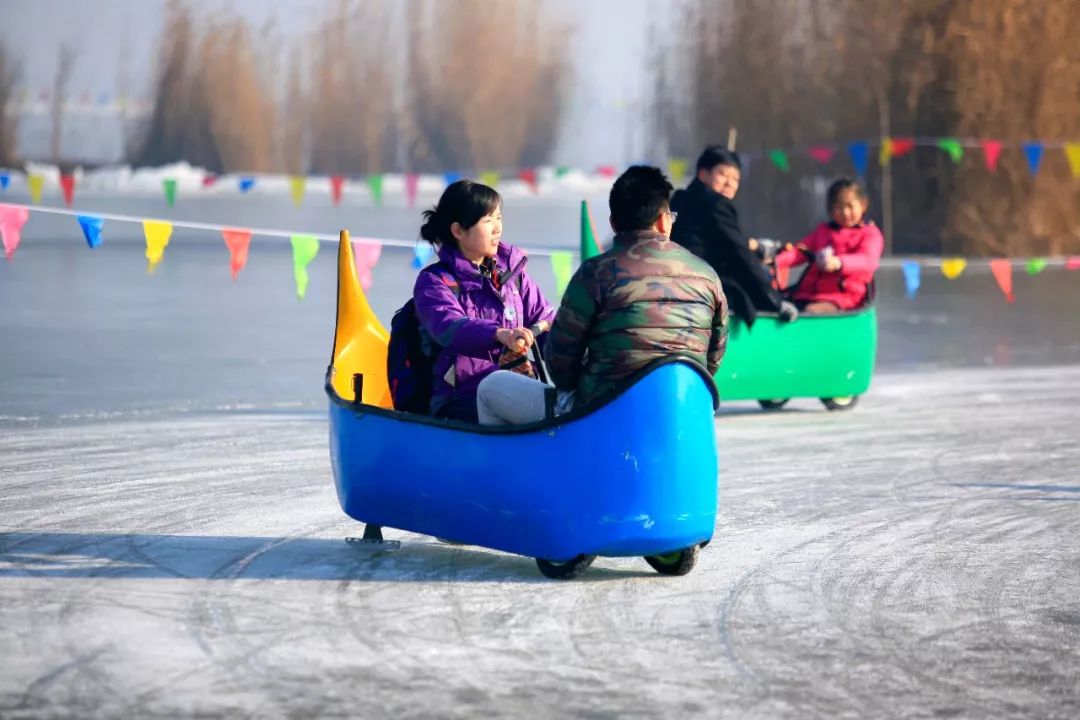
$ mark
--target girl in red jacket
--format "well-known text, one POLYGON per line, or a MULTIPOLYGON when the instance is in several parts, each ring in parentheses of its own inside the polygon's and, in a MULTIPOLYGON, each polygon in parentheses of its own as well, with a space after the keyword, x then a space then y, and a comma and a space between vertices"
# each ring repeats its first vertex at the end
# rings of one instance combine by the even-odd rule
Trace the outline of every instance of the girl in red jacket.
POLYGON ((823 314, 851 310, 866 302, 868 287, 878 266, 883 250, 883 235, 872 221, 863 221, 868 204, 866 194, 856 181, 845 178, 834 182, 827 191, 827 208, 832 221, 823 223, 796 245, 777 255, 775 262, 777 268, 798 266, 808 262, 812 263, 793 290, 792 298, 807 314, 823 314))

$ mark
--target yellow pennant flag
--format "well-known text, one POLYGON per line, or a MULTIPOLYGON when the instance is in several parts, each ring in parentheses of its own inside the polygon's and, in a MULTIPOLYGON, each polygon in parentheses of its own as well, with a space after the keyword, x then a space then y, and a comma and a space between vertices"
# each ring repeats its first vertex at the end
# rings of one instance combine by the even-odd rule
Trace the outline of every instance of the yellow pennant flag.
POLYGON ((480 183, 495 189, 498 184, 500 179, 500 173, 497 171, 485 171, 480 174, 480 183))
POLYGON ((556 282, 556 296, 561 298, 571 278, 573 270, 573 257, 572 253, 563 251, 552 252, 550 257, 552 268, 556 282))
POLYGON ((145 253, 148 260, 148 272, 153 272, 156 267, 162 260, 164 251, 169 242, 173 227, 169 222, 144 220, 143 225, 147 248, 145 253))
POLYGON ((44 176, 37 174, 32 174, 27 177, 27 183, 31 199, 33 204, 38 204, 41 198, 44 182, 44 176))
POLYGON ((294 272, 298 299, 302 299, 306 294, 309 278, 307 271, 307 267, 317 254, 319 249, 318 239, 309 235, 292 235, 291 242, 293 252, 294 272))
POLYGON ((888 165, 893 154, 893 142, 891 138, 887 137, 883 138, 879 153, 879 164, 882 166, 888 165))
POLYGON ((684 159, 680 158, 670 158, 668 164, 668 172, 669 178, 674 184, 685 178, 688 166, 688 162, 684 159))
POLYGON ((946 278, 952 280, 960 276, 966 268, 966 260, 962 258, 951 258, 943 261, 941 269, 946 278))
POLYGON ((1071 172, 1074 178, 1080 178, 1080 143, 1066 143, 1064 148, 1071 172))
POLYGON ((306 185, 306 178, 302 176, 290 176, 289 181, 290 195, 295 206, 300 207, 303 201, 306 185))

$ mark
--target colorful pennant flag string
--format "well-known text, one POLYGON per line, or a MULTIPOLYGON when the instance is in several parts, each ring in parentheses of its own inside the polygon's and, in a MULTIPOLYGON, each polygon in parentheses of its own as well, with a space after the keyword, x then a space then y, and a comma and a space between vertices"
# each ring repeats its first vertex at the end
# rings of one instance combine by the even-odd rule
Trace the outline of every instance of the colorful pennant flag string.
POLYGON ((246 229, 224 228, 222 232, 223 239, 230 254, 230 268, 231 278, 235 282, 239 273, 247 264, 250 243, 252 235, 251 231, 246 229))
POLYGON ((500 173, 497 171, 485 171, 480 173, 480 180, 481 184, 494 188, 498 185, 500 178, 500 173))
POLYGON ((407 207, 411 209, 415 206, 418 191, 419 175, 414 173, 405 174, 404 181, 404 187, 407 207))
POLYGON ((784 150, 780 149, 773 149, 768 152, 768 155, 773 164, 782 172, 787 173, 790 169, 790 165, 788 157, 784 150))
POLYGON ((988 170, 992 172, 996 172, 997 165, 1002 147, 1002 142, 995 140, 984 140, 980 143, 983 150, 985 162, 988 170))
POLYGON ((21 231, 29 216, 28 208, 21 206, 0 205, 0 238, 3 244, 6 259, 10 262, 21 240, 21 231))
POLYGON ((1043 154, 1044 148, 1041 142, 1029 142, 1022 145, 1031 175, 1037 174, 1043 154))
POLYGON ((367 183, 369 187, 374 205, 377 206, 381 206, 383 198, 383 175, 379 174, 372 174, 367 177, 367 183))
POLYGON ((963 157, 964 153, 964 149, 961 143, 955 138, 940 138, 937 144, 940 149, 947 153, 954 164, 959 164, 963 157))
POLYGON ((78 215, 77 220, 89 248, 93 249, 99 247, 102 242, 102 234, 104 221, 101 217, 86 215, 78 215))
POLYGON ((415 269, 422 269, 428 265, 434 253, 430 245, 425 242, 417 242, 414 246, 414 257, 412 261, 412 267, 415 269))
POLYGON ((829 163, 835 154, 835 148, 827 145, 819 145, 808 149, 807 154, 814 160, 823 165, 829 163))
POLYGON ((1015 303, 1015 298, 1013 291, 1013 272, 1012 263, 1009 259, 999 258, 995 258, 990 261, 990 269, 999 287, 1009 303, 1015 303))
POLYGON ((539 187, 537 179, 537 175, 535 169, 525 169, 518 172, 518 177, 527 184, 529 185, 534 194, 539 192, 539 187))
POLYGON ((0 191, 5 191, 8 189, 10 182, 10 174, 5 172, 0 174, 0 191))
POLYGON ((306 293, 309 282, 307 268, 319 251, 319 242, 317 238, 311 235, 294 235, 291 239, 297 295, 298 299, 303 299, 306 293))
MULTIPOLYGON (((687 160, 680 158, 670 158, 668 164, 668 174, 670 179, 674 181, 682 180, 687 177, 688 164, 687 160)), ((614 177, 615 173, 613 171, 609 177, 614 177)))
POLYGON ((70 208, 72 206, 75 186, 75 177, 70 174, 62 174, 59 179, 59 183, 61 188, 64 201, 66 206, 70 208))
POLYGON ((241 177, 238 181, 238 187, 241 193, 247 193, 255 186, 256 182, 255 177, 241 177))
POLYGON ((967 261, 962 258, 950 258, 942 261, 942 273, 950 280, 955 279, 962 274, 967 265, 967 261))
POLYGON ((921 266, 917 261, 909 260, 904 260, 902 266, 902 270, 905 282, 906 294, 908 298, 914 298, 916 295, 921 285, 921 266))
POLYGON ((172 208, 175 204, 177 193, 177 180, 173 178, 167 178, 162 180, 162 185, 165 198, 168 207, 172 208))
POLYGON ((298 208, 302 206, 306 188, 306 178, 302 176, 289 176, 289 188, 290 196, 294 205, 298 208))
POLYGON ((866 176, 868 167, 869 153, 869 148, 867 142, 854 142, 849 144, 848 149, 851 160, 859 176, 866 176))
POLYGON ((1032 258, 1027 261, 1026 266, 1026 270, 1029 275, 1036 275, 1042 272, 1047 267, 1048 263, 1046 259, 1040 257, 1038 258, 1032 258))
POLYGON ((365 291, 369 290, 373 282, 373 270, 381 255, 382 245, 376 241, 359 240, 352 243, 355 263, 360 284, 365 291))
POLYGON ((335 207, 340 204, 342 197, 344 184, 345 180, 344 176, 338 175, 332 175, 329 179, 332 203, 335 207))
POLYGON ((1074 178, 1080 178, 1080 143, 1066 143, 1064 149, 1071 173, 1074 178))
POLYGON ((27 178, 27 184, 32 203, 36 205, 40 202, 42 195, 44 180, 44 176, 37 174, 30 174, 27 178))
POLYGON ((160 221, 144 220, 143 225, 146 244, 146 257, 148 261, 148 272, 152 273, 163 258, 164 251, 168 244, 173 230, 173 225, 168 222, 160 221))

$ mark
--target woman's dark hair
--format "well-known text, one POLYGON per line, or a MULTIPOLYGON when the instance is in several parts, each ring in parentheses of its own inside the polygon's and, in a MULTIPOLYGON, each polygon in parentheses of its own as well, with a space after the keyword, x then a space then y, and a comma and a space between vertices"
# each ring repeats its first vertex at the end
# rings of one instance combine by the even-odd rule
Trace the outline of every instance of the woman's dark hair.
POLYGON ((613 184, 609 197, 609 206, 612 225, 616 232, 627 232, 649 228, 656 222, 661 212, 669 209, 669 198, 673 188, 664 173, 657 168, 649 166, 631 166, 613 184))
POLYGON ((502 198, 493 188, 463 178, 451 184, 445 189, 436 206, 423 212, 424 223, 420 230, 420 237, 437 247, 446 244, 457 249, 458 244, 450 229, 455 222, 466 230, 474 226, 479 220, 495 211, 502 203, 502 198))
POLYGON ((845 177, 836 180, 829 186, 826 196, 826 212, 831 213, 833 207, 836 203, 841 193, 847 190, 853 190, 855 193, 865 204, 868 199, 865 191, 857 180, 845 177))
POLYGON ((742 170, 741 160, 737 154, 723 146, 717 145, 706 147, 699 157, 697 163, 697 170, 705 170, 710 171, 718 165, 730 165, 742 170))

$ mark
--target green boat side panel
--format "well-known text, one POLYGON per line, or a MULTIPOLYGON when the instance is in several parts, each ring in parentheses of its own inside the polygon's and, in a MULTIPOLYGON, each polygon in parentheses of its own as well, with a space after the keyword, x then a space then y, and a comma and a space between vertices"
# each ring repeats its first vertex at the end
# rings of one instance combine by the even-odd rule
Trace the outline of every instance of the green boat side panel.
POLYGON ((737 318, 732 319, 726 354, 715 377, 722 400, 762 400, 801 397, 827 398, 859 395, 868 390, 875 362, 877 342, 877 315, 875 306, 857 312, 835 315, 802 315, 794 323, 780 323, 775 316, 759 316, 750 330, 737 318))

